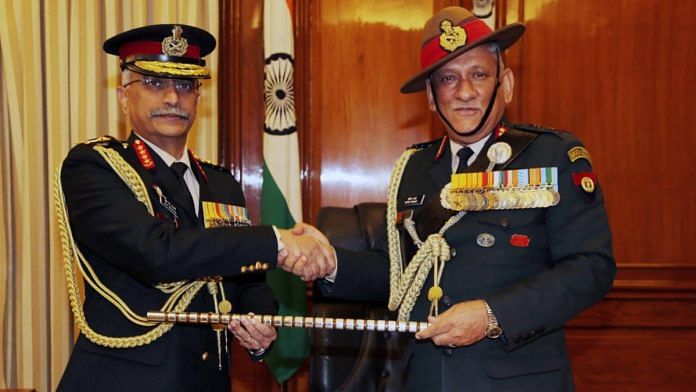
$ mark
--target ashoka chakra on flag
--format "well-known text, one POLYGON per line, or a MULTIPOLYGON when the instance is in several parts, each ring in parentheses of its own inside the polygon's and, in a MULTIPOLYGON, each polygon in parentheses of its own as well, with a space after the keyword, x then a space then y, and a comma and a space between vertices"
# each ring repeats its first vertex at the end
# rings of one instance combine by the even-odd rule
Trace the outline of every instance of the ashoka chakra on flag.
POLYGON ((276 135, 281 135, 290 134, 296 131, 296 122, 294 102, 293 71, 293 59, 291 55, 284 53, 276 53, 266 59, 265 72, 265 84, 264 88, 265 104, 266 109, 265 114, 265 132, 276 135))

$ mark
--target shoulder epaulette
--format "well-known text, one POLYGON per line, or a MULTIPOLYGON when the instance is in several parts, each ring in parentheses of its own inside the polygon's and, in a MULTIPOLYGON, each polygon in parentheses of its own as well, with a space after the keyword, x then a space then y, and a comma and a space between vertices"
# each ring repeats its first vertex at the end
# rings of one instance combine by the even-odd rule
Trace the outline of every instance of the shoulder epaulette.
POLYGON ((207 160, 203 160, 196 156, 195 158, 201 165, 223 172, 229 172, 230 170, 220 165, 219 165, 207 160))
POLYGON ((101 136, 93 138, 83 142, 82 144, 89 145, 101 145, 105 146, 115 144, 122 145, 121 141, 112 136, 108 135, 103 135, 105 136, 101 136))
POLYGON ((569 131, 555 128, 545 127, 539 125, 533 124, 513 124, 512 127, 520 130, 533 132, 538 133, 550 133, 555 134, 559 136, 564 133, 570 133, 569 131))
POLYGON ((441 138, 430 141, 421 143, 417 143, 412 145, 407 149, 412 149, 421 150, 440 142, 442 138, 441 138))

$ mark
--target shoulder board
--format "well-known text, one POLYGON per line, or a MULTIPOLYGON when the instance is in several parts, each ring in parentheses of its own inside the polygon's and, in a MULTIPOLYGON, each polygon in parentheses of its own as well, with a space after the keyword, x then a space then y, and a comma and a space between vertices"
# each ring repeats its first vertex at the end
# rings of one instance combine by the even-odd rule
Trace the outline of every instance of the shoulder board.
POLYGON ((408 148, 406 149, 412 149, 421 150, 440 142, 443 138, 439 138, 434 140, 426 142, 414 144, 408 148))
POLYGON ((99 137, 93 138, 86 141, 82 142, 82 144, 89 145, 101 145, 105 146, 115 144, 122 145, 121 141, 112 136, 108 135, 104 135, 99 137))
POLYGON ((224 167, 207 160, 203 160, 197 157, 194 158, 203 166, 204 166, 223 172, 227 172, 228 174, 231 170, 224 167))
POLYGON ((547 127, 542 126, 534 124, 513 124, 512 127, 520 130, 533 132, 538 133, 550 133, 555 134, 559 136, 564 133, 570 133, 569 131, 547 127))

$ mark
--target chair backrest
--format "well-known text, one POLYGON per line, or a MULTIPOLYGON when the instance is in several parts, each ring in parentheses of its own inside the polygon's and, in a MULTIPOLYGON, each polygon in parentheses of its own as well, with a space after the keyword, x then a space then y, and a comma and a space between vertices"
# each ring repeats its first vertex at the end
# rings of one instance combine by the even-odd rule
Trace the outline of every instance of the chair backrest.
MULTIPOLYGON (((310 387, 314 391, 402 391, 402 372, 400 360, 407 345, 406 336, 385 332, 339 331, 320 329, 312 331, 312 353, 310 365, 310 387)), ((317 226, 329 239, 332 244, 353 250, 373 250, 378 244, 383 242, 386 205, 382 203, 361 203, 352 208, 324 207, 319 211, 317 226)), ((324 298, 316 288, 313 294, 313 315, 319 317, 331 317, 373 319, 393 319, 395 315, 387 310, 386 303, 345 302, 324 298)))

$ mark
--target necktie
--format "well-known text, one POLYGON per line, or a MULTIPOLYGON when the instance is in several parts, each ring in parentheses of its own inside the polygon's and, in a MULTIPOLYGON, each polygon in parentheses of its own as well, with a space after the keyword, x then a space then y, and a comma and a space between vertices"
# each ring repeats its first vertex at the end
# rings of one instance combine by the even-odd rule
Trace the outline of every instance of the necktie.
POLYGON ((457 155, 459 159, 458 167, 457 168, 456 173, 460 173, 465 171, 468 166, 468 161, 469 159, 474 153, 472 149, 468 147, 462 147, 457 153, 457 155))
POLYGON ((190 207, 194 207, 193 200, 189 191, 189 189, 184 179, 184 173, 188 170, 188 166, 182 162, 174 162, 170 167, 172 171, 177 179, 185 194, 188 201, 190 207))

